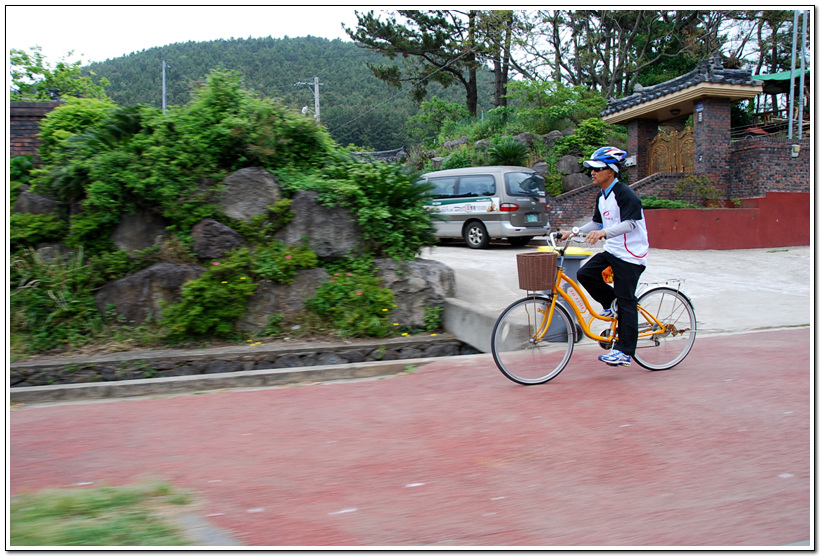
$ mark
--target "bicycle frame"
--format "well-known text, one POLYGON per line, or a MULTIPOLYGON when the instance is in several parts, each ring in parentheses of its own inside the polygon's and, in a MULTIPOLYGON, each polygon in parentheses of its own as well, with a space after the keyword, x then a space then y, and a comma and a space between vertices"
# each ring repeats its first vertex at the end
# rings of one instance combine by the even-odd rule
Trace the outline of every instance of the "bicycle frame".
MULTIPOLYGON (((576 322, 580 325, 585 336, 600 342, 613 342, 617 340, 617 318, 602 316, 593 309, 586 295, 578 283, 563 272, 563 263, 564 251, 560 249, 560 259, 555 283, 551 291, 547 293, 551 300, 548 317, 544 322, 541 329, 535 335, 536 339, 541 340, 549 328, 554 312, 554 307, 559 297, 564 300, 575 316, 576 322), (609 323, 608 336, 602 336, 591 331, 591 323, 596 320, 609 323), (587 319, 583 318, 583 312, 576 302, 563 287, 564 283, 571 286, 579 296, 587 313, 591 316, 587 319)), ((667 334, 666 326, 644 308, 638 304, 638 312, 652 325, 645 330, 639 330, 638 339, 667 334)))

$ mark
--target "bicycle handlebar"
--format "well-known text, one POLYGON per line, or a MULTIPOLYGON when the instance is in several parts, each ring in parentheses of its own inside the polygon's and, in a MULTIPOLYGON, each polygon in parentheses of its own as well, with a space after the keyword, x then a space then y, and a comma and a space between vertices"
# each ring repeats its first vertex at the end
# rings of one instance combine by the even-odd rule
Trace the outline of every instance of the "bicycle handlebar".
MULTIPOLYGON (((575 241, 580 241, 587 234, 582 234, 579 227, 573 227, 570 234, 565 241, 564 249, 566 246, 566 244, 574 238, 580 238, 575 241)), ((555 251, 559 249, 557 242, 560 241, 561 232, 551 232, 548 237, 551 245, 555 251)))

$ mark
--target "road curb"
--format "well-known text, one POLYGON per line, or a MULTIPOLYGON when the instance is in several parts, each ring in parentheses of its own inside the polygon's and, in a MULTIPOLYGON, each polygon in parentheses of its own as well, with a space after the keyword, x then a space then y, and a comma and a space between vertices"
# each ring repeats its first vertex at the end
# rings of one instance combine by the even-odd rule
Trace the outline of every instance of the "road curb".
POLYGON ((487 355, 481 354, 382 361, 281 369, 266 369, 197 375, 101 382, 10 388, 9 393, 10 403, 26 404, 92 400, 146 396, 159 396, 225 389, 288 386, 297 384, 380 377, 398 374, 429 363, 445 360, 463 360, 487 355))

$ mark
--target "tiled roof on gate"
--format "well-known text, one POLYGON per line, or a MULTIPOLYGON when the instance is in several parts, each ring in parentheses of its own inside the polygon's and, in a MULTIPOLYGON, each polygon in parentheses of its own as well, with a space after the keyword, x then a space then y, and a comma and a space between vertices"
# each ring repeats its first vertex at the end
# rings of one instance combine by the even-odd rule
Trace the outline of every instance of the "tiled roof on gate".
POLYGON ((606 109, 602 112, 602 116, 606 116, 687 88, 705 82, 732 85, 759 85, 760 83, 752 79, 750 70, 727 69, 723 67, 720 57, 716 56, 715 58, 702 60, 694 70, 681 76, 659 84, 647 87, 636 85, 634 94, 618 99, 610 98, 606 109))

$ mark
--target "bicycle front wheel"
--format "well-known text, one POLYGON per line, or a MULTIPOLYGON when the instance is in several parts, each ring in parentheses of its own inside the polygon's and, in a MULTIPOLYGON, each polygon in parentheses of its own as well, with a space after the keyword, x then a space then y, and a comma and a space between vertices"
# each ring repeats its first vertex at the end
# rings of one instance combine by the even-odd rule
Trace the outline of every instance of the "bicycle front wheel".
POLYGON ((694 309, 689 299, 679 291, 666 287, 659 287, 647 291, 638 298, 638 330, 639 336, 634 358, 638 364, 650 370, 657 371, 669 369, 680 363, 689 353, 696 339, 697 325, 694 309))
POLYGON ((543 384, 556 377, 566 366, 572 354, 574 343, 574 323, 566 309, 561 305, 556 303, 551 320, 547 329, 551 300, 546 297, 535 296, 518 300, 504 310, 495 325, 492 334, 491 346, 494 359, 501 372, 511 380, 524 385, 543 384))

